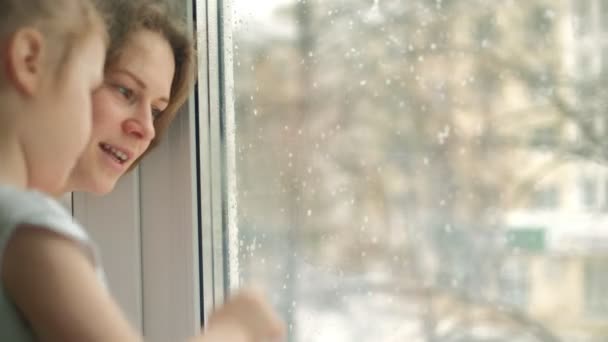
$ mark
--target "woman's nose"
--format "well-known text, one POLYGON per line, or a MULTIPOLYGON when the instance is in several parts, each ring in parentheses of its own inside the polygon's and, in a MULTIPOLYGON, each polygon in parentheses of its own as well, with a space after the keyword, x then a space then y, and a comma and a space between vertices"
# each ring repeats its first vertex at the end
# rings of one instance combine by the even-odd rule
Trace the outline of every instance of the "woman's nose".
POLYGON ((151 109, 151 107, 147 106, 142 106, 135 115, 124 122, 123 127, 126 133, 139 139, 150 141, 155 137, 155 131, 151 109))

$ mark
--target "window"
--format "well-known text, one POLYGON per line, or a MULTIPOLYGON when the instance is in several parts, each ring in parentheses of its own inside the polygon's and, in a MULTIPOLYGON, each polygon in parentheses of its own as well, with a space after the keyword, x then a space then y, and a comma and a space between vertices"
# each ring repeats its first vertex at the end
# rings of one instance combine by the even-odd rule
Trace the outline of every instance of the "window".
POLYGON ((578 65, 577 69, 580 77, 584 78, 587 77, 591 77, 595 76, 595 59, 594 54, 590 53, 586 51, 581 51, 578 56, 578 65))
MULTIPOLYGON (((560 189, 576 189, 585 163, 598 158, 596 137, 586 135, 587 113, 577 105, 578 84, 565 78, 564 56, 572 54, 563 27, 575 25, 581 35, 591 30, 589 2, 570 3, 535 0, 527 2, 397 1, 234 0, 221 6, 224 14, 220 72, 222 117, 220 124, 225 180, 225 230, 224 279, 229 287, 251 282, 263 284, 289 326, 290 341, 363 341, 416 340, 424 341, 483 340, 511 341, 526 335, 530 341, 544 341, 545 337, 567 339, 589 320, 574 309, 550 315, 543 311, 552 305, 577 306, 569 300, 583 296, 580 278, 564 297, 547 299, 535 289, 551 286, 536 276, 531 262, 568 252, 551 243, 554 232, 593 235, 598 231, 586 231, 559 202, 560 189), (571 143, 538 125, 544 123, 581 125, 579 138, 571 143), (509 242, 506 227, 514 222, 536 228, 509 242), (549 175, 560 180, 557 185, 537 192, 528 184, 538 184, 549 175), (531 33, 543 43, 543 48, 529 49, 531 33)), ((608 336, 600 330, 585 331, 582 338, 603 340, 608 336)), ((584 186, 586 203, 596 203, 591 186, 584 186)))
POLYGON ((528 305, 529 291, 528 287, 530 279, 530 273, 528 269, 529 261, 517 256, 513 256, 506 259, 500 272, 500 287, 503 301, 510 305, 524 309, 528 305))
POLYGON ((577 1, 572 1, 574 8, 574 21, 573 23, 576 30, 576 34, 580 36, 584 36, 591 33, 592 29, 593 21, 592 14, 593 16, 593 11, 592 11, 594 0, 579 0, 577 1))
POLYGON ((608 179, 605 179, 603 182, 603 188, 598 189, 603 192, 603 206, 602 208, 604 212, 608 211, 608 179))
POLYGON ((580 188, 583 206, 586 210, 591 210, 595 209, 598 203, 598 187, 599 185, 595 178, 588 176, 583 176, 580 181, 580 188))
POLYGON ((529 11, 528 26, 526 30, 528 33, 527 42, 529 49, 542 48, 551 48, 547 45, 555 42, 551 39, 546 39, 550 36, 546 35, 554 30, 553 26, 555 23, 554 18, 556 14, 553 7, 546 7, 540 3, 537 7, 529 11))
POLYGON ((601 29, 603 33, 608 33, 608 3, 605 1, 600 0, 600 20, 602 29, 601 29))
POLYGON ((604 316, 608 315, 608 298, 605 294, 605 290, 608 285, 608 264, 606 259, 594 259, 596 258, 589 260, 588 259, 585 265, 585 310, 589 315, 596 316, 604 316))
POLYGON ((534 192, 532 207, 540 209, 557 209, 559 205, 559 189, 555 186, 547 186, 542 188, 534 192))
POLYGON ((574 52, 577 55, 578 65, 577 71, 584 77, 594 77, 598 76, 599 72, 605 73, 606 61, 604 52, 608 43, 608 4, 602 0, 583 0, 579 1, 571 1, 574 11, 573 15, 574 39, 576 47, 574 52))
POLYGON ((557 128, 549 125, 545 125, 533 130, 533 133, 531 137, 531 146, 537 146, 540 150, 546 146, 550 146, 548 147, 554 146, 560 140, 561 134, 560 130, 557 128))

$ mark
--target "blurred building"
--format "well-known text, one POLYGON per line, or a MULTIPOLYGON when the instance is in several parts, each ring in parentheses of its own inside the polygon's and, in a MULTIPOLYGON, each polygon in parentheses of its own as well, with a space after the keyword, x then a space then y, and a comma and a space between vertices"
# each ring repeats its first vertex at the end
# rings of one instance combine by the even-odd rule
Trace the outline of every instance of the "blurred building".
MULTIPOLYGON (((596 158, 582 158, 574 152, 538 148, 528 153, 529 162, 523 168, 524 174, 544 165, 551 165, 550 170, 530 184, 532 189, 521 207, 507 213, 505 242, 512 253, 504 262, 502 293, 506 301, 525 310, 567 341, 595 341, 587 336, 597 336, 599 342, 608 332, 608 297, 604 292, 608 287, 608 173, 601 151, 590 151, 596 158)), ((576 147, 583 133, 606 139, 606 98, 601 97, 608 73, 608 2, 599 0, 574 0, 563 4, 569 7, 559 27, 560 35, 563 39, 563 76, 575 84, 564 96, 567 102, 575 103, 582 112, 577 114, 590 122, 587 126, 566 123, 556 130, 538 129, 534 137, 539 147, 546 143, 561 141, 562 145, 576 147)))

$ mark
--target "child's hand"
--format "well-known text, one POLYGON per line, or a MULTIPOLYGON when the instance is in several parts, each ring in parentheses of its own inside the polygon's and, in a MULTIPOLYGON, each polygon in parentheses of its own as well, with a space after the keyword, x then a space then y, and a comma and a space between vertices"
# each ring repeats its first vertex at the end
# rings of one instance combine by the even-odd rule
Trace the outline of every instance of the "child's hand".
POLYGON ((208 326, 205 333, 199 341, 203 342, 220 341, 243 342, 252 342, 283 341, 285 338, 285 325, 260 293, 254 290, 249 289, 240 291, 240 292, 230 297, 226 303, 212 314, 208 322, 208 326))

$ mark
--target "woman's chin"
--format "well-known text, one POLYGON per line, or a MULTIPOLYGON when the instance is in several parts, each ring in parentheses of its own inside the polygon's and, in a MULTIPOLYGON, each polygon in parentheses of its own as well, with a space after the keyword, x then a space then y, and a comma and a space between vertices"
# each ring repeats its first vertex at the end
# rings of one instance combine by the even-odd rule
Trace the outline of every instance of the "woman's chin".
POLYGON ((113 191, 118 181, 123 175, 128 165, 123 165, 117 166, 115 160, 109 160, 105 153, 99 154, 95 153, 95 158, 82 158, 72 172, 68 186, 68 191, 74 191, 91 193, 97 195, 105 195, 113 191))
POLYGON ((105 180, 98 182, 94 186, 87 190, 89 192, 93 193, 97 195, 105 195, 113 191, 113 189, 114 189, 118 179, 105 179, 105 180))
POLYGON ((71 189, 68 189, 68 191, 74 191, 81 192, 90 193, 101 196, 110 193, 114 188, 116 184, 118 178, 114 179, 115 178, 105 177, 96 177, 93 179, 85 180, 72 184, 71 189))

